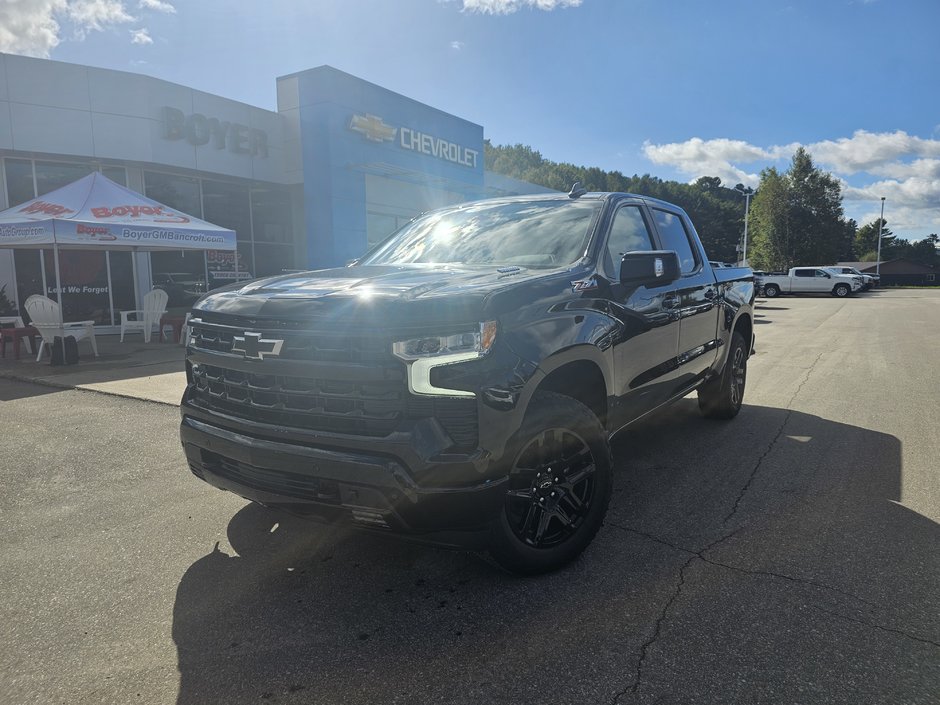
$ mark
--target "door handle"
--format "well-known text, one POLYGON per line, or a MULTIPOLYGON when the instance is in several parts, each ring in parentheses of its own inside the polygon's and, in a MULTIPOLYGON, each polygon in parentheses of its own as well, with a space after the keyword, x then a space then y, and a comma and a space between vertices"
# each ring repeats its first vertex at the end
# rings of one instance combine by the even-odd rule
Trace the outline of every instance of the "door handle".
POLYGON ((677 295, 669 295, 663 298, 662 304, 663 308, 667 309, 671 309, 678 308, 680 300, 677 295))
POLYGON ((717 295, 716 289, 706 289, 704 293, 705 298, 710 301, 715 299, 717 295))

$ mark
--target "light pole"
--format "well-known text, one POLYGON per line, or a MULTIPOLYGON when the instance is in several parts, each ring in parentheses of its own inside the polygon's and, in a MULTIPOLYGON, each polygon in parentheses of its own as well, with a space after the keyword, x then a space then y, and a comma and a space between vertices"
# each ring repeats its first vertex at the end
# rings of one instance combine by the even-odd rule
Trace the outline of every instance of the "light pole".
POLYGON ((885 197, 881 197, 881 215, 879 221, 879 225, 877 249, 876 274, 879 278, 880 282, 880 269, 882 228, 884 221, 883 217, 884 211, 885 197))
POLYGON ((749 199, 755 192, 755 190, 742 184, 738 184, 732 189, 745 196, 746 202, 745 210, 744 233, 744 240, 742 256, 742 264, 747 267, 747 248, 748 226, 749 204, 749 199))

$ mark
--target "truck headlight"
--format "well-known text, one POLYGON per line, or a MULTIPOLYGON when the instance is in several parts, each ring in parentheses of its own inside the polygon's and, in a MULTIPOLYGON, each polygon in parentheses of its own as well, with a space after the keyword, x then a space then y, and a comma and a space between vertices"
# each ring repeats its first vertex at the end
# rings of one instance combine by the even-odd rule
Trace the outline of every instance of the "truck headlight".
POLYGON ((474 397, 474 393, 469 391, 437 387, 431 384, 430 375, 432 369, 440 366, 460 363, 481 358, 489 352, 496 337, 497 325, 495 321, 480 323, 477 329, 446 336, 424 336, 393 343, 392 350, 394 355, 408 363, 408 376, 409 390, 415 395, 474 397))

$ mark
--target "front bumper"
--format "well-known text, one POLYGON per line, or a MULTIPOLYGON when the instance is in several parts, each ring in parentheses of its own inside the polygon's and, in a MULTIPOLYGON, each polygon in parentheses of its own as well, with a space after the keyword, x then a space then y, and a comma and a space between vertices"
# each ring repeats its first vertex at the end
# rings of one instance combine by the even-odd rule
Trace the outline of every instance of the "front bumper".
MULTIPOLYGON (((400 533, 430 543, 472 549, 482 547, 490 523, 503 507, 505 478, 484 479, 479 470, 479 458, 438 459, 442 476, 467 478, 464 484, 447 486, 421 486, 414 479, 414 470, 397 457, 378 453, 366 448, 348 449, 309 446, 286 440, 272 440, 242 433, 187 414, 184 404, 180 434, 191 472, 209 484, 265 505, 278 507, 324 521, 343 521, 362 528, 400 533)), ((434 477, 434 462, 421 469, 424 477, 434 477)))

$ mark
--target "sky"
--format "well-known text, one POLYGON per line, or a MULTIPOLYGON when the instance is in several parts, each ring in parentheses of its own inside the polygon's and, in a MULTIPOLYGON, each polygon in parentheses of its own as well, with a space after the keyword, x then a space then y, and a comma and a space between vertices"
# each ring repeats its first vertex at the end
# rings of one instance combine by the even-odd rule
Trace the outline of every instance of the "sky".
POLYGON ((0 0, 0 51, 147 74, 265 108, 276 109, 275 77, 327 64, 484 126, 484 135, 495 144, 527 144, 552 160, 683 181, 718 175, 725 185, 758 185, 760 171, 769 166, 786 169, 797 146, 806 146, 817 165, 842 180, 845 212, 861 224, 876 220, 884 196, 886 221, 895 234, 915 240, 940 229, 940 0, 428 0, 0 0))

